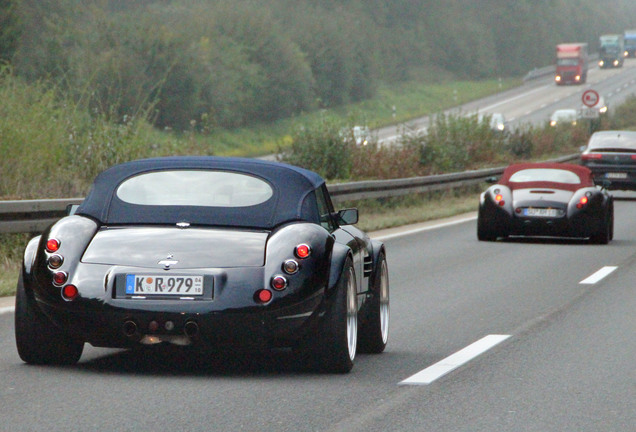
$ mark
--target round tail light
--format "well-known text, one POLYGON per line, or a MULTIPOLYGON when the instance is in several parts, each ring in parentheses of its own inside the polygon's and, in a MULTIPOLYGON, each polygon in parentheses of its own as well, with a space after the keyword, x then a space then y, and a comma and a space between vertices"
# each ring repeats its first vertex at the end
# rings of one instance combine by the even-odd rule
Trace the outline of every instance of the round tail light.
POLYGON ((273 296, 272 292, 266 289, 261 289, 256 292, 254 297, 256 302, 264 304, 267 303, 271 300, 273 296))
POLYGON ((272 288, 279 291, 285 289, 287 286, 287 281, 285 277, 281 276, 276 276, 272 278, 271 283, 272 288))
POLYGON ((61 255, 57 254, 52 254, 48 259, 48 265, 51 269, 55 269, 60 268, 63 263, 63 258, 61 255))
POLYGON ((299 265, 298 262, 292 259, 288 259, 290 260, 286 260, 283 264, 283 268, 284 272, 290 275, 297 273, 299 269, 299 265))
POLYGON ((303 259, 308 257, 311 253, 311 249, 309 245, 305 244, 299 244, 295 249, 295 254, 299 259, 303 259))
POLYGON ((76 286, 72 285, 68 285, 64 286, 62 290, 62 297, 66 300, 74 300, 78 295, 78 290, 76 286))
POLYGON ((60 241, 54 238, 50 239, 48 239, 46 243, 46 250, 51 253, 55 252, 59 249, 60 245, 60 241))
POLYGON ((53 283, 56 285, 60 286, 64 284, 67 280, 68 276, 66 272, 60 271, 53 273, 53 283))

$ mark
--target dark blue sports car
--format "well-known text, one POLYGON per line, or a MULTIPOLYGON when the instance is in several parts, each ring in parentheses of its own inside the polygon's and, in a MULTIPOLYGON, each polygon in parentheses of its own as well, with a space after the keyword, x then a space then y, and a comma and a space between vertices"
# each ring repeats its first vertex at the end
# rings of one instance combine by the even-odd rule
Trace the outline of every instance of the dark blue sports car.
POLYGON ((27 244, 16 294, 15 322, 16 342, 20 358, 30 364, 73 364, 80 359, 85 342, 100 347, 130 347, 166 343, 213 349, 253 349, 290 348, 321 371, 346 372, 352 368, 356 352, 382 353, 387 343, 389 318, 389 278, 384 245, 353 226, 359 218, 356 208, 335 212, 324 179, 312 172, 285 164, 248 159, 208 157, 170 157, 134 161, 112 167, 98 176, 84 202, 27 244))

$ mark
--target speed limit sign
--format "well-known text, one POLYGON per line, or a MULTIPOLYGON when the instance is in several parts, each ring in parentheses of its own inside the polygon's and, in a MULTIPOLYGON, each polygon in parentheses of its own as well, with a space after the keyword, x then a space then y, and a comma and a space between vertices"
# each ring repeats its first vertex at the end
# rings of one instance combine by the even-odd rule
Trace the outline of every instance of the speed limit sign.
POLYGON ((597 91, 590 89, 584 92, 582 96, 582 101, 585 106, 590 107, 590 108, 595 106, 599 101, 600 97, 597 91))

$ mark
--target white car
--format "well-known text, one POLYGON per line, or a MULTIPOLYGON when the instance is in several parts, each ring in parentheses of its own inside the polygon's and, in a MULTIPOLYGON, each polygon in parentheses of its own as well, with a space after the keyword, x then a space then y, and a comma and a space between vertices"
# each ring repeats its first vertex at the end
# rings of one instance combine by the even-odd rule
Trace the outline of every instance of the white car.
POLYGON ((579 118, 579 112, 575 109, 559 109, 552 114, 550 118, 550 126, 555 126, 563 124, 567 124, 576 125, 579 118))
POLYGON ((365 146, 369 144, 371 138, 371 134, 369 128, 365 126, 354 126, 350 128, 345 128, 340 131, 340 135, 345 142, 353 137, 353 142, 358 146, 365 146))

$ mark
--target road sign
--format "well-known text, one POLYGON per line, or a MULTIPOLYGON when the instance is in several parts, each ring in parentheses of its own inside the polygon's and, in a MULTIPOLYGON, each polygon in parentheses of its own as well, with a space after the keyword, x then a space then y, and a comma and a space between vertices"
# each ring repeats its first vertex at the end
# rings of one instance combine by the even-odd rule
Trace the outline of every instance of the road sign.
POLYGON ((592 108, 583 108, 580 113, 582 118, 589 119, 595 119, 600 117, 600 114, 598 109, 592 108))
POLYGON ((598 93, 595 90, 589 89, 583 93, 582 97, 582 101, 585 106, 590 107, 590 108, 595 106, 599 101, 600 97, 598 93))

